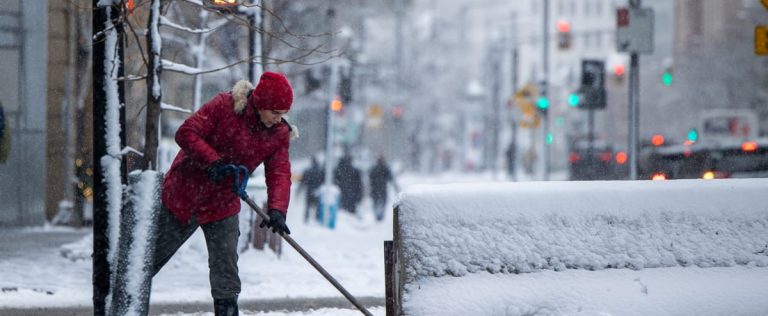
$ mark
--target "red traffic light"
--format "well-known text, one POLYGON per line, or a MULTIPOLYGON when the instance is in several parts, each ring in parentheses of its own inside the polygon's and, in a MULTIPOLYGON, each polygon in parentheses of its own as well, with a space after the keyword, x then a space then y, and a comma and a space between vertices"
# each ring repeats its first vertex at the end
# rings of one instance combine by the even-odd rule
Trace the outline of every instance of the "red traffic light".
POLYGON ((618 164, 622 165, 627 162, 628 157, 626 152, 622 151, 620 151, 615 155, 615 159, 618 164))
POLYGON ((401 106, 394 106, 392 110, 392 114, 394 118, 399 119, 402 117, 403 113, 403 107, 401 106))
POLYGON ((625 68, 624 64, 618 64, 614 66, 614 75, 618 77, 622 77, 625 73, 625 68))
POLYGON ((651 141, 652 144, 657 147, 661 146, 664 144, 665 140, 662 134, 656 134, 652 136, 651 141))
POLYGON ((617 10, 617 27, 625 27, 629 26, 630 21, 629 16, 629 9, 627 8, 620 8, 618 9, 617 10))
POLYGON ((570 32, 570 24, 568 21, 564 20, 559 20, 556 25, 557 31, 561 33, 565 33, 570 32))

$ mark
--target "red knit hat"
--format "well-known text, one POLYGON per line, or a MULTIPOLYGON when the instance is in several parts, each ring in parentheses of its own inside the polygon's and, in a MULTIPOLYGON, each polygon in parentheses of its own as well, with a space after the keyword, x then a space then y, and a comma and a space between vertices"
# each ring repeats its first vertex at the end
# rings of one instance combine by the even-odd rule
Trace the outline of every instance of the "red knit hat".
POLYGON ((251 94, 251 102, 257 109, 270 110, 290 110, 293 99, 293 93, 292 88, 288 80, 283 74, 271 72, 266 72, 261 76, 258 84, 251 94))

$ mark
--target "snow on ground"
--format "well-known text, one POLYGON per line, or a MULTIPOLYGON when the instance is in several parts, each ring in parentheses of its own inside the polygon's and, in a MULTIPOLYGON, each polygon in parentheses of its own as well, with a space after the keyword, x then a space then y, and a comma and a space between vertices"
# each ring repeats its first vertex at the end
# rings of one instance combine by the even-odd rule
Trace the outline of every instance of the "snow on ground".
MULTIPOLYGON (((353 316, 351 315, 357 316, 362 314, 357 310, 330 308, 323 308, 325 309, 320 309, 303 312, 282 312, 278 311, 266 312, 255 312, 257 313, 241 310, 239 315, 246 316, 353 316)), ((213 316, 214 314, 210 312, 205 313, 186 313, 164 314, 158 316, 213 316)), ((385 311, 383 307, 375 307, 368 310, 374 315, 385 315, 385 311)))
MULTIPOLYGON (((335 231, 314 224, 306 225, 302 222, 303 214, 303 201, 296 199, 292 204, 288 216, 293 238, 351 293, 356 296, 384 297, 384 278, 383 241, 391 239, 391 216, 383 222, 376 224, 372 214, 365 214, 361 220, 346 214, 340 214, 335 231)), ((0 293, 0 307, 91 305, 92 292, 91 281, 92 264, 89 256, 92 246, 89 237, 61 248, 73 261, 64 257, 58 252, 44 253, 36 260, 28 258, 5 258, 0 261, 0 286, 4 288, 17 288, 17 290, 0 293)), ((248 250, 240 255, 239 265, 242 284, 241 299, 293 298, 308 297, 340 297, 340 293, 286 243, 283 243, 283 254, 279 259, 273 251, 248 250)), ((207 254, 202 233, 199 229, 153 280, 152 302, 197 302, 211 300, 208 276, 207 254)), ((372 213, 369 206, 360 210, 372 213)))
MULTIPOLYGON (((302 194, 293 194, 289 210, 288 224, 292 232, 291 236, 354 296, 384 297, 384 274, 383 241, 392 239, 392 215, 390 211, 383 222, 375 222, 370 200, 366 198, 359 209, 361 213, 360 218, 340 212, 335 230, 330 230, 315 223, 303 224, 304 200, 302 194)), ((0 290, 0 308, 75 306, 88 306, 92 304, 92 263, 90 257, 92 250, 92 240, 90 234, 82 239, 59 248, 40 251, 29 249, 29 255, 0 258, 0 290)), ((241 254, 239 264, 242 283, 241 299, 342 297, 340 293, 287 244, 283 242, 283 254, 279 259, 274 252, 249 250, 241 254)), ((152 303, 189 302, 209 302, 211 298, 208 278, 207 253, 202 233, 199 229, 154 279, 151 299, 152 303)), ((416 183, 454 181, 464 182, 488 180, 488 176, 445 175, 440 177, 404 176, 398 179, 403 188, 416 183)), ((246 218, 250 213, 241 212, 246 218)), ((394 196, 390 196, 390 203, 394 201, 394 196)))

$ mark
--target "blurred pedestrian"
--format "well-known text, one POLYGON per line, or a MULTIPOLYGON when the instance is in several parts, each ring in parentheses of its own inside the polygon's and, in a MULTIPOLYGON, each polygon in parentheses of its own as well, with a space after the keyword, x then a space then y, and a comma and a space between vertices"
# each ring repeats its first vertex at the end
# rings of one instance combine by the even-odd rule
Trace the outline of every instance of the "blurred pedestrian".
POLYGON ((324 169, 319 164, 314 155, 311 159, 311 165, 303 173, 298 187, 296 192, 298 193, 305 189, 305 206, 304 221, 306 224, 309 220, 312 210, 316 210, 319 202, 319 196, 317 190, 323 183, 325 179, 324 169))
POLYGON ((507 148, 505 152, 506 168, 508 176, 512 179, 516 181, 516 158, 517 160, 516 153, 516 145, 513 141, 507 148))
POLYGON ((374 213, 377 221, 382 221, 385 215, 387 200, 387 184, 391 182, 395 191, 399 191, 399 187, 396 182, 390 169, 386 162, 384 157, 380 155, 377 159, 376 163, 369 172, 370 193, 373 203, 374 213))
POLYGON ((363 193, 363 188, 361 172, 352 164, 352 157, 348 154, 341 157, 334 171, 334 183, 340 188, 340 208, 344 209, 355 215, 357 206, 362 199, 363 193))
POLYGON ((285 75, 266 71, 254 90, 250 82, 240 80, 231 91, 219 93, 179 127, 175 138, 181 149, 164 179, 162 190, 162 207, 158 220, 153 271, 155 275, 182 245, 200 226, 203 230, 208 250, 209 277, 214 306, 215 315, 238 315, 237 298, 242 288, 237 268, 240 200, 233 189, 234 176, 225 169, 228 164, 243 165, 251 172, 263 163, 265 167, 268 200, 267 205, 269 220, 261 223, 279 234, 290 234, 285 219, 290 198, 291 172, 289 157, 289 142, 293 129, 282 117, 290 110, 293 99, 292 89, 285 75))
POLYGON ((11 139, 11 134, 9 126, 5 117, 4 111, 2 103, 0 103, 0 164, 5 163, 10 153, 11 139))

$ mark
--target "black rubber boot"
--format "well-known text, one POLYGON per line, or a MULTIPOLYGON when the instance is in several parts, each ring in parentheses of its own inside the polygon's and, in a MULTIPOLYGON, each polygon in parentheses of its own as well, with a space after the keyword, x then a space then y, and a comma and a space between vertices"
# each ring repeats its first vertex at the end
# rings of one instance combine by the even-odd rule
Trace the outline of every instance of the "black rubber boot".
POLYGON ((237 302, 237 298, 214 299, 214 308, 215 316, 239 316, 239 312, 237 302))

